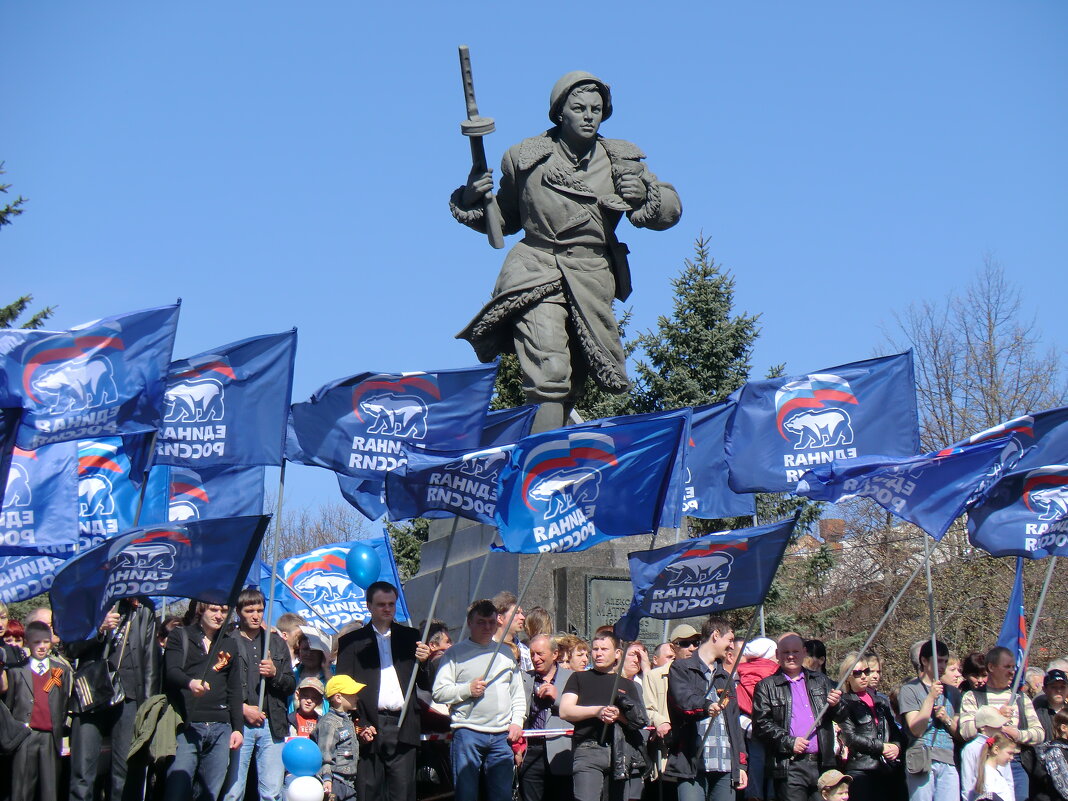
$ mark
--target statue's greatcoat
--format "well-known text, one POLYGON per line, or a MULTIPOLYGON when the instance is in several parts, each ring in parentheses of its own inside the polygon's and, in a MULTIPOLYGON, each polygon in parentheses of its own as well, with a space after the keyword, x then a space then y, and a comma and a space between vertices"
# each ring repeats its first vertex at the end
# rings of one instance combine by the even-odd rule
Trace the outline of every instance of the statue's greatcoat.
MULTIPOLYGON (((614 296, 624 301, 631 291, 626 246, 617 241, 614 230, 624 211, 634 226, 662 230, 673 226, 681 217, 681 202, 672 185, 658 181, 642 161, 644 154, 629 142, 598 137, 594 151, 576 163, 559 140, 556 128, 540 136, 529 138, 509 149, 502 160, 502 178, 497 198, 507 235, 523 229, 526 236, 507 253, 490 301, 458 336, 471 342, 480 361, 490 361, 499 354, 516 351, 515 321, 541 303, 561 304, 567 308, 567 330, 557 332, 561 341, 552 344, 575 360, 581 358, 594 379, 607 390, 619 393, 629 388, 617 323, 612 307, 614 296), (633 209, 614 192, 620 174, 637 174, 646 185, 647 197, 643 204, 633 209)), ((582 387, 553 387, 551 378, 539 383, 538 364, 522 364, 531 400, 570 400, 582 387)), ((465 225, 484 232, 483 209, 462 207, 462 188, 451 196, 453 215, 465 225)))

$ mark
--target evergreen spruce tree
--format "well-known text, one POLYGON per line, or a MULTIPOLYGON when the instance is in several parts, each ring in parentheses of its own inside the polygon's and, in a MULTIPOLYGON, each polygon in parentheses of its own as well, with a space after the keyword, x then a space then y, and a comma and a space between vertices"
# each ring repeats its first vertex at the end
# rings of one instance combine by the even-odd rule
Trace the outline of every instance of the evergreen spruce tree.
POLYGON ((637 336, 638 351, 644 356, 636 364, 637 387, 634 405, 637 411, 650 412, 707 404, 723 400, 748 380, 753 345, 759 333, 759 315, 732 314, 735 281, 729 272, 723 272, 710 255, 708 238, 701 235, 695 242, 693 259, 687 259, 680 276, 672 281, 675 291, 674 311, 670 317, 660 316, 656 329, 637 336))
MULTIPOLYGON (((32 301, 32 295, 26 295, 18 298, 13 302, 5 306, 0 307, 0 328, 6 328, 15 327, 20 317, 26 310, 32 301)), ((23 213, 26 199, 19 195, 15 200, 0 207, 0 229, 12 223, 13 219, 23 213)), ((36 329, 41 328, 46 320, 54 313, 55 307, 46 307, 30 315, 30 319, 23 322, 20 327, 27 329, 36 329)), ((0 193, 7 194, 11 185, 0 183, 0 193)), ((0 175, 4 175, 3 162, 0 162, 0 175)))

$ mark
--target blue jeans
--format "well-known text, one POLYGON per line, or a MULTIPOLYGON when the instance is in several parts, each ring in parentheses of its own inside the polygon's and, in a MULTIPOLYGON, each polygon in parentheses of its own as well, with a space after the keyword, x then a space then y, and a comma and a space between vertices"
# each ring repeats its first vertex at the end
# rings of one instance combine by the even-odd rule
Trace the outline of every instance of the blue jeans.
POLYGON ((747 769, 748 783, 744 793, 746 798, 765 799, 773 798, 774 794, 771 790, 771 783, 767 779, 765 771, 766 760, 765 755, 765 748, 762 742, 754 736, 749 736, 747 740, 748 762, 747 769))
POLYGON ((934 761, 929 772, 922 774, 906 773, 908 792, 910 801, 958 801, 961 797, 959 776, 956 766, 934 761))
POLYGON ((479 780, 481 771, 485 771, 488 801, 511 801, 514 759, 506 733, 484 733, 465 728, 454 728, 451 746, 451 753, 455 790, 455 801, 477 801, 479 797, 479 780))
POLYGON ((735 801, 735 791, 732 785, 732 778, 730 773, 711 773, 700 771, 695 780, 679 780, 678 785, 678 801, 735 801))
POLYGON ((186 801, 198 797, 207 801, 214 801, 218 796, 226 777, 229 760, 229 742, 231 731, 230 724, 221 722, 199 723, 188 723, 178 734, 175 757, 168 770, 164 797, 165 801, 186 801))
POLYGON ((1016 801, 1026 801, 1029 797, 1029 778, 1020 761, 1020 755, 1017 753, 1010 764, 1014 785, 1014 792, 1016 801))
POLYGON ((258 727, 245 726, 243 732, 243 744, 237 755, 237 759, 232 760, 230 782, 224 801, 240 801, 244 798, 248 770, 251 759, 255 755, 257 770, 258 791, 260 801, 280 801, 285 770, 282 761, 282 750, 285 740, 272 738, 269 726, 265 724, 258 727))

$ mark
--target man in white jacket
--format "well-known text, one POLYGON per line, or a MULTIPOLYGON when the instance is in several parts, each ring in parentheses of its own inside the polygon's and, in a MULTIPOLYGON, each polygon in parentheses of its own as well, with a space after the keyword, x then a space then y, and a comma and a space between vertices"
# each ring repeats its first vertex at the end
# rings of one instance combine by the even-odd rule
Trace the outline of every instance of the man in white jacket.
POLYGON ((432 695, 435 701, 449 706, 453 736, 451 751, 456 801, 478 801, 480 771, 485 770, 489 801, 510 801, 512 794, 513 756, 510 744, 520 740, 526 709, 524 687, 516 662, 509 648, 492 640, 497 629, 497 609, 490 600, 480 600, 472 604, 467 615, 470 638, 449 649, 442 659, 434 682, 432 695))

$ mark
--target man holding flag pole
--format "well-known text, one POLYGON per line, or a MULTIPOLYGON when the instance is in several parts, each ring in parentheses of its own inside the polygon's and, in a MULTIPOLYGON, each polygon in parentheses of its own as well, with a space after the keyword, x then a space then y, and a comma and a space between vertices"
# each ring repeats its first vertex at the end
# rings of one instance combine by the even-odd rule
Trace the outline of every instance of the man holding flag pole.
POLYGON ((711 615, 702 625, 699 648, 691 657, 674 661, 669 671, 668 702, 674 734, 664 776, 678 781, 678 801, 732 801, 735 789, 744 791, 748 781, 744 755, 744 738, 741 731, 736 700, 730 692, 733 675, 724 670, 723 661, 734 645, 734 630, 724 618, 711 615))
POLYGON ((622 799, 627 780, 617 778, 612 754, 620 748, 641 749, 644 745, 640 731, 647 723, 640 692, 632 680, 621 677, 616 669, 623 656, 620 639, 608 630, 592 637, 591 648, 593 665, 591 670, 573 674, 568 680, 560 700, 560 717, 574 724, 572 751, 575 801, 600 801, 606 784, 609 799, 622 799))

